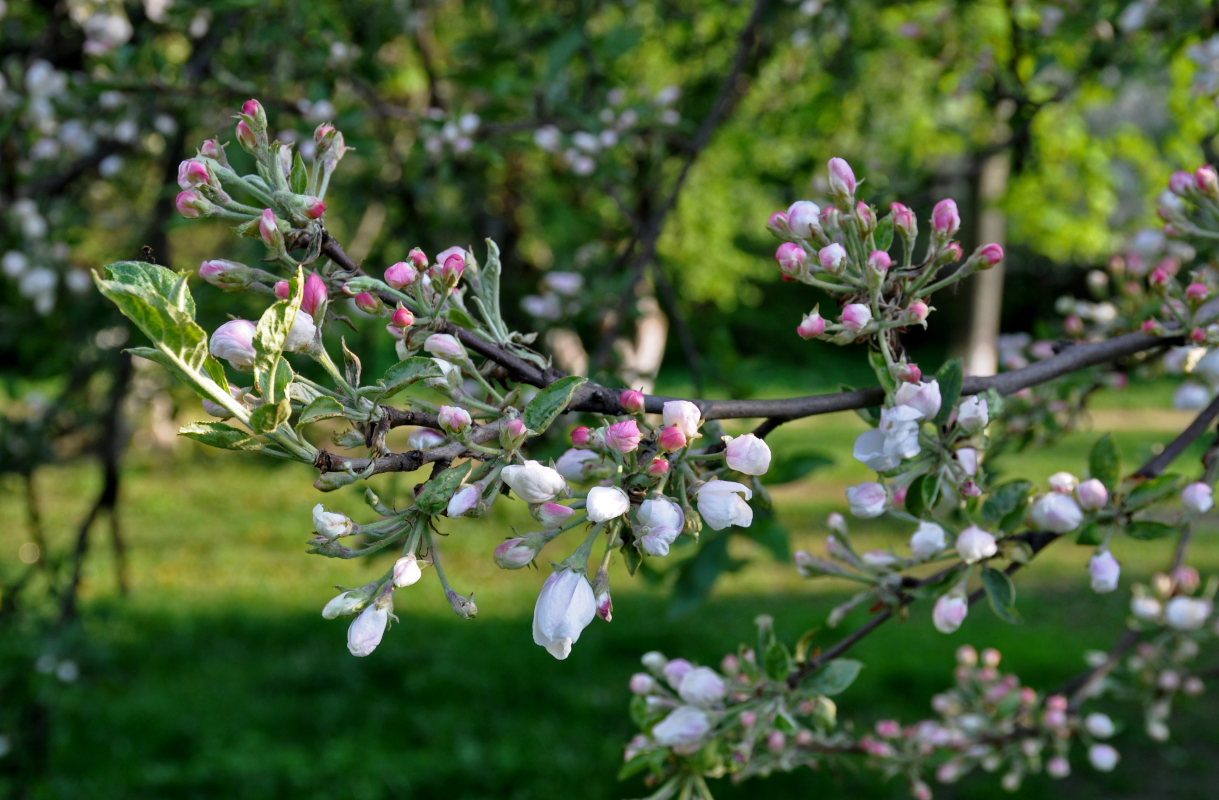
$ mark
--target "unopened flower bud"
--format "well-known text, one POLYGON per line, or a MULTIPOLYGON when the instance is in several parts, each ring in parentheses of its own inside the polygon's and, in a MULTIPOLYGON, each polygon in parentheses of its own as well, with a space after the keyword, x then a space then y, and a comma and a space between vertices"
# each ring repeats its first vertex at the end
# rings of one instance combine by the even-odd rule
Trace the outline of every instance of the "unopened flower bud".
POLYGON ((213 259, 202 262, 198 271, 199 276, 212 285, 223 290, 228 291, 243 289, 251 285, 254 279, 254 274, 246 265, 236 262, 218 259, 213 259))
POLYGON ((1083 513, 1076 501, 1069 494, 1055 491, 1045 495, 1034 502, 1029 511, 1029 518, 1035 526, 1057 533, 1066 533, 1075 529, 1082 523, 1083 513))
POLYGON ((787 236, 790 232, 789 221, 786 214, 780 211, 772 213, 767 221, 767 228, 774 234, 782 238, 787 236))
POLYGON ((400 290, 413 283, 418 279, 418 271, 410 264, 406 262, 397 262, 386 269, 384 277, 387 284, 395 289, 400 290))
POLYGON ((697 405, 689 401, 678 400, 665 402, 662 409, 662 420, 664 425, 677 427, 687 440, 702 437, 698 430, 703 414, 697 405))
POLYGON ((907 307, 905 316, 908 324, 924 324, 929 314, 930 309, 927 303, 922 300, 916 300, 907 307))
POLYGON ((1093 478, 1081 482, 1075 491, 1080 507, 1085 510, 1096 510, 1103 507, 1108 499, 1108 491, 1102 482, 1097 479, 1093 478))
POLYGON ((652 477, 659 477, 663 476, 669 472, 670 468, 669 462, 664 458, 660 456, 656 456, 651 461, 647 469, 648 475, 652 477))
POLYGON ((1095 554, 1091 559, 1088 566, 1092 590, 1097 593, 1109 593, 1117 589, 1120 573, 1120 565, 1110 552, 1106 550, 1095 554))
POLYGON ((201 195, 197 190, 189 189, 179 193, 175 200, 175 208, 182 217, 192 219, 207 216, 213 213, 215 206, 201 195))
POLYGON ((464 363, 467 358, 466 351, 457 338, 449 334, 432 334, 425 339, 424 350, 435 357, 454 363, 464 363))
POLYGON ((779 755, 786 749, 786 738, 782 731, 776 730, 772 730, 767 735, 766 744, 767 748, 772 754, 779 755))
POLYGON ((1209 295, 1209 290, 1205 284, 1198 282, 1192 282, 1185 288, 1185 295, 1187 300, 1196 303, 1206 300, 1209 295))
POLYGON ((367 314, 375 314, 379 313, 383 306, 381 300, 376 296, 369 292, 358 292, 353 299, 355 306, 367 314))
POLYGON ((184 190, 198 187, 202 185, 213 185, 214 179, 206 164, 201 161, 193 159, 181 161, 178 170, 177 181, 180 188, 184 190))
POLYGON ((804 317, 797 329, 797 333, 801 338, 806 340, 815 338, 823 334, 827 323, 816 310, 804 317))
POLYGON ((550 529, 559 528, 569 520, 575 512, 572 508, 557 503, 548 502, 534 505, 531 510, 534 518, 546 528, 550 529))
POLYGON ((835 157, 828 161, 829 183, 830 191, 837 201, 844 201, 854 195, 857 186, 857 182, 852 169, 848 162, 841 158, 835 157))
MULTIPOLYGON (((469 413, 465 409, 456 406, 442 405, 438 414, 438 421, 444 431, 451 433, 458 433, 468 430, 473 423, 469 413)), ((510 469, 508 466, 505 470, 510 469)))
POLYGON ((870 253, 867 260, 868 267, 877 273, 882 274, 886 273, 892 264, 892 260, 886 251, 876 250, 870 253))
POLYGON ((847 258, 847 254, 845 249, 841 244, 833 243, 818 250, 818 261, 823 269, 832 274, 838 274, 844 269, 847 258))
POLYGON ((380 643, 387 627, 392 608, 392 595, 387 594, 364 609, 349 627, 347 636, 349 652, 354 656, 365 657, 371 654, 380 643))
POLYGON ((968 613, 968 601, 962 588, 958 586, 937 599, 933 609, 933 625, 939 632, 947 634, 955 632, 961 625, 968 613))
POLYGON ((534 460, 526 460, 523 465, 510 465, 503 468, 501 474, 505 483, 524 501, 531 504, 544 503, 552 499, 567 486, 562 475, 553 468, 547 467, 534 460))
POLYGON ((1214 505, 1211 487, 1204 482, 1194 482, 1181 491, 1181 501, 1186 509, 1196 514, 1201 514, 1210 510, 1214 505))
POLYGON ((243 119, 236 124, 236 138, 240 146, 247 152, 251 154, 256 154, 258 147, 258 138, 243 119))
POLYGON ((279 299, 284 300, 288 299, 290 291, 290 286, 288 281, 277 281, 273 286, 274 295, 279 299))
POLYGON ((350 614, 361 608, 368 599, 367 593, 362 590, 349 590, 338 595, 327 602, 322 611, 323 619, 333 619, 350 614))
POLYGON ((766 442, 751 433, 729 439, 725 448, 726 458, 726 463, 730 468, 747 475, 759 476, 765 474, 769 468, 772 456, 770 449, 766 442))
POLYGON ((893 220, 895 231, 904 238, 911 239, 917 235, 917 225, 916 218, 912 210, 903 204, 895 202, 890 204, 890 215, 893 220))
POLYGON ((1088 758, 1093 767, 1099 771, 1106 772, 1112 771, 1116 766, 1120 758, 1118 751, 1108 744, 1093 744, 1088 751, 1088 758))
POLYGON ((635 420, 632 419, 611 424, 606 431, 605 440, 607 447, 621 453, 631 452, 638 448, 641 438, 641 433, 635 420))
POLYGON ((943 551, 947 544, 944 529, 936 523, 922 520, 910 540, 910 546, 913 556, 920 560, 926 560, 936 556, 943 551))
POLYGON ((533 537, 515 537, 504 541, 495 548, 493 557, 497 565, 504 569, 518 569, 527 566, 535 560, 538 551, 537 542, 533 537))
POLYGON ((607 521, 625 515, 630 508, 630 502, 625 492, 615 486, 597 486, 590 489, 587 496, 586 507, 589 521, 595 523, 607 521))
POLYGON ((422 573, 417 557, 412 553, 401 557, 395 562, 393 570, 393 585, 397 588, 404 588, 412 585, 420 580, 422 573))
POLYGON ((209 349, 212 355, 217 358, 227 360, 234 368, 248 370, 253 367, 255 352, 253 345, 253 339, 256 327, 253 323, 247 320, 236 319, 224 323, 214 331, 210 339, 209 349))
POLYGON ((451 288, 458 284, 465 268, 465 260, 463 255, 455 253, 449 255, 445 260, 441 266, 440 274, 442 283, 446 286, 451 288))
POLYGON ((588 445, 591 434, 591 429, 586 426, 577 426, 570 434, 572 445, 578 447, 588 445))
POLYGON ((414 316, 412 312, 403 306, 398 306, 391 317, 391 325, 404 330, 414 324, 414 316))
POLYGON ((464 596, 449 588, 445 594, 454 613, 462 619, 473 619, 477 617, 478 609, 473 599, 473 596, 464 596))
POLYGON ((628 389, 620 392, 619 399, 619 403, 628 413, 635 414, 639 414, 644 412, 645 404, 645 399, 642 392, 635 390, 628 389))
POLYGON ((798 201, 790 206, 786 213, 788 227, 792 234, 800 238, 807 239, 815 238, 820 232, 820 209, 816 204, 809 201, 798 201))
POLYGON ((422 427, 418 427, 411 432, 408 437, 407 442, 408 447, 415 450, 425 450, 440 446, 444 444, 446 440, 445 436, 438 431, 430 428, 422 427))
POLYGON ((1048 483, 1051 489, 1055 492, 1066 494, 1074 492, 1078 484, 1078 478, 1072 474, 1064 471, 1060 471, 1050 476, 1048 483))
POLYGON ((960 228, 960 219, 956 203, 951 199, 945 199, 940 201, 934 206, 932 214, 932 223, 934 235, 939 238, 944 239, 951 238, 960 228))
POLYGON ((1196 188, 1203 196, 1215 199, 1219 199, 1219 175, 1214 167, 1209 165, 1206 165, 1198 168, 1194 174, 1194 180, 1196 188))
POLYGON ((872 320, 872 313, 868 306, 860 303, 853 303, 847 305, 843 310, 840 320, 843 327, 849 331, 858 332, 866 328, 872 320))
POLYGON ((963 561, 968 564, 973 564, 991 557, 997 553, 997 545, 993 535, 972 524, 957 536, 956 548, 963 561))
POLYGON ((527 435, 527 429, 523 421, 518 418, 514 418, 508 420, 500 426, 500 442, 502 447, 506 450, 511 452, 519 448, 524 441, 527 435))
POLYGON ((259 236, 268 247, 278 251, 284 247, 284 238, 272 209, 266 208, 261 213, 258 224, 259 236))
POLYGON ((645 673, 635 673, 631 678, 629 684, 630 691, 634 694, 644 696, 652 693, 657 687, 657 682, 654 677, 645 673))
POLYGON ((352 520, 342 513, 325 511, 324 506, 320 503, 315 505, 312 513, 314 528, 318 534, 330 540, 351 534, 355 531, 356 527, 352 520))
POLYGON ((797 276, 803 268, 807 260, 807 253, 801 245, 793 242, 783 242, 776 251, 775 256, 781 271, 787 276, 797 276))
POLYGON ((328 298, 328 292, 324 281, 317 273, 309 273, 305 280, 300 309, 317 320, 319 314, 323 311, 328 298))
POLYGON ((986 270, 995 266, 1003 260, 1004 256, 1004 252, 1001 246, 995 243, 990 243, 980 247, 976 254, 979 264, 979 269, 986 270))

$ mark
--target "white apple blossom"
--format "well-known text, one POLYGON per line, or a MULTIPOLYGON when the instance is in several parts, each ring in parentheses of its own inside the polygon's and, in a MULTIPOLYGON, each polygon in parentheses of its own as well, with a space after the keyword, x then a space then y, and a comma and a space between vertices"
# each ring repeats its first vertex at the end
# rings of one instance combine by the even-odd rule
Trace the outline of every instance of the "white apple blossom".
POLYGON ((1109 593, 1117 589, 1120 573, 1120 564, 1108 550, 1094 554, 1089 563, 1089 571, 1091 587, 1095 593, 1109 593))
POLYGON ((602 522, 624 515, 630 508, 630 502, 625 492, 616 486, 597 486, 588 491, 586 508, 589 520, 594 523, 602 522))
POLYGON ((910 542, 911 551, 916 559, 925 560, 933 557, 941 552, 947 546, 945 530, 938 523, 927 521, 920 521, 918 528, 912 536, 910 542))
POLYGON ((861 518, 873 518, 879 516, 884 512, 887 501, 887 495, 883 486, 874 482, 865 482, 856 486, 847 488, 845 492, 852 515, 861 518))
POLYGON ((750 432, 741 436, 728 439, 726 449, 726 463, 732 469, 745 474, 757 476, 765 474, 769 468, 772 456, 770 449, 766 442, 750 432))
POLYGON ((562 660, 568 658, 572 646, 591 622, 596 612, 596 604, 592 588, 584 574, 568 569, 562 569, 552 574, 543 585, 536 602, 533 620, 533 635, 535 643, 545 647, 548 652, 557 659, 562 660))
POLYGON ((504 467, 501 473, 504 482, 524 501, 531 504, 545 502, 552 499, 567 487, 563 476, 553 468, 547 467, 534 460, 528 460, 522 465, 511 465, 504 467))
POLYGON ((753 522, 753 512, 746 501, 752 497, 752 490, 740 483, 720 480, 713 480, 704 484, 697 491, 697 505, 699 513, 710 528, 719 530, 732 526, 748 527, 753 522))
POLYGON ((1032 523, 1038 527, 1059 534, 1066 533, 1077 528, 1083 520, 1083 513, 1075 499, 1068 494, 1054 490, 1035 501, 1029 511, 1029 517, 1032 523))
POLYGON ((711 723, 707 713, 688 704, 678 707, 652 728, 652 737, 660 746, 671 747, 686 746, 696 744, 704 738, 711 730, 711 723))
POLYGON ((996 555, 997 545, 993 535, 976 526, 970 525, 958 535, 955 545, 959 555, 968 565, 996 555))
POLYGON ((688 440, 702 436, 698 431, 702 416, 698 406, 691 402, 682 400, 665 402, 662 408, 662 419, 665 427, 677 427, 688 440))
POLYGON ((967 398, 960 404, 957 417, 957 423, 965 432, 973 433, 985 428, 989 421, 989 411, 987 401, 975 395, 967 398))
POLYGON ((924 382, 913 383, 903 382, 897 389, 894 396, 895 406, 906 406, 914 409, 920 414, 919 419, 931 420, 939 413, 941 405, 941 396, 938 383, 935 379, 924 382))

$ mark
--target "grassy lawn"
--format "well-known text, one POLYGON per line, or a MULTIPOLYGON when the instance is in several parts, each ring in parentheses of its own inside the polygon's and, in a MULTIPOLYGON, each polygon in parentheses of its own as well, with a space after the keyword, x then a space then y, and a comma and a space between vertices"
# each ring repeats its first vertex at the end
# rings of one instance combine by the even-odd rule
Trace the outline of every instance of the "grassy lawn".
MULTIPOLYGON (((627 797, 645 794, 642 785, 615 781, 623 744, 634 733, 627 715, 627 680, 649 648, 712 664, 751 635, 754 615, 771 612, 787 641, 818 625, 844 594, 841 584, 805 581, 745 537, 735 537, 733 554, 752 560, 746 569, 722 578, 710 600, 691 615, 671 617, 666 587, 614 573, 615 622, 590 626, 566 662, 555 661, 531 641, 530 614, 544 572, 501 572, 489 558, 497 541, 528 524, 519 504, 502 503, 482 522, 446 525, 442 554, 455 589, 475 592, 481 615, 469 623, 454 617, 432 575, 397 596, 400 620, 373 656, 358 661, 345 652, 345 622, 322 620, 318 612, 337 585, 361 585, 378 565, 304 557, 312 505, 319 500, 306 469, 186 447, 174 458, 140 455, 127 467, 123 501, 133 592, 117 598, 106 537, 99 536, 84 587, 87 647, 72 654, 81 661, 80 680, 63 686, 47 678, 45 690, 54 693, 51 764, 38 798, 343 798, 420 797, 473 798, 627 797)), ((1037 688, 1052 688, 1083 668, 1082 651, 1110 646, 1124 617, 1129 583, 1167 563, 1171 542, 1115 545, 1124 570, 1120 592, 1100 597, 1088 591, 1084 567, 1090 552, 1064 543, 1049 549, 1017 583, 1024 625, 1008 626, 980 607, 952 637, 929 633, 929 609, 919 608, 860 645, 855 654, 869 666, 839 702, 840 718, 866 725, 889 713, 908 720, 927 715, 929 696, 948 685, 954 648, 965 642, 1002 649, 1005 668, 1037 688)), ((1219 704, 1213 690, 1175 718, 1173 743, 1150 748, 1135 716, 1117 742, 1124 759, 1113 775, 1097 775, 1075 754, 1075 776, 1063 783, 1030 778, 1019 796, 1068 795, 1079 798, 1212 797, 1219 749, 1219 704)), ((825 513, 843 506, 842 488, 869 477, 865 467, 842 459, 839 464, 772 492, 781 520, 791 531, 791 547, 823 551, 825 513)), ((798 792, 831 796, 906 797, 904 786, 854 774, 830 775, 808 771, 735 787, 720 781, 722 797, 773 796, 798 792)), ((97 487, 94 473, 78 465, 39 474, 47 527, 64 538, 97 487)), ((1129 471, 1184 424, 1181 416, 1134 412, 1103 400, 1096 428, 1116 421, 1129 429, 1118 440, 1129 471)), ((850 414, 785 426, 774 434, 775 451, 846 453, 861 424, 850 414)), ((1064 466, 1082 473, 1093 434, 1084 432, 1040 451, 1011 457, 1004 469, 1042 480, 1064 466)), ((999 795, 997 777, 975 777, 937 791, 937 797, 979 798, 999 795)), ((1219 570, 1219 539, 1213 526, 1199 534, 1192 560, 1206 575, 1219 570)), ((866 546, 900 545, 910 532, 877 524, 855 526, 866 546)), ((0 520, 24 519, 17 485, 0 482, 0 520)), ((21 524, 0 529, 0 550, 9 562, 26 535, 21 524)), ((362 519, 359 494, 342 492, 323 499, 362 519)), ((1176 468, 1195 472, 1200 445, 1180 459, 1176 468)), ((389 498, 395 482, 387 479, 376 488, 389 498)), ((866 617, 861 610, 843 624, 848 630, 866 617)), ((419 477, 397 476, 399 492, 419 477)), ((675 549, 672 559, 688 558, 689 547, 675 549)))

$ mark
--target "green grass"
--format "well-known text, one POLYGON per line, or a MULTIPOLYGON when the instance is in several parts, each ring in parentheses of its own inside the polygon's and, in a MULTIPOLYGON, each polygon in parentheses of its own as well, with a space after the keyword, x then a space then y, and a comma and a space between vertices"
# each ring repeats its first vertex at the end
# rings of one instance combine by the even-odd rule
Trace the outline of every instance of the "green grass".
MULTIPOLYGON (((345 622, 321 620, 319 610, 338 585, 359 585, 384 566, 304 556, 312 505, 320 500, 363 519, 358 493, 314 493, 307 469, 188 448, 174 460, 140 456, 125 470, 123 521, 130 547, 131 595, 116 597, 109 548, 99 532, 84 586, 86 644, 70 653, 81 662, 81 680, 65 686, 44 675, 34 682, 53 704, 51 761, 35 798, 341 798, 422 797, 471 798, 627 797, 646 793, 641 784, 615 781, 623 744, 633 733, 626 711, 628 678, 649 648, 711 664, 752 635, 752 618, 770 612, 788 642, 818 624, 844 595, 841 584, 803 580, 741 536, 733 554, 752 559, 749 568, 722 578, 709 602, 682 619, 669 617, 667 589, 614 571, 615 622, 590 626, 566 662, 555 661, 531 641, 530 616, 542 571, 501 572, 488 557, 498 540, 528 523, 518 503, 501 503, 485 521, 445 523, 442 555, 455 589, 476 593, 481 615, 469 623, 453 616, 432 575, 397 595, 400 620, 373 656, 358 661, 345 652, 345 622)), ((910 720, 928 714, 928 698, 948 685, 954 648, 965 642, 1002 649, 1005 667, 1036 688, 1052 688, 1083 668, 1082 651, 1111 644, 1124 617, 1129 583, 1166 564, 1172 543, 1119 543, 1123 590, 1097 597, 1086 586, 1087 549, 1057 544, 1017 581, 1024 625, 1008 626, 980 607, 952 637, 929 633, 928 609, 916 607, 905 623, 892 623, 853 652, 869 665, 855 686, 839 698, 840 718, 866 725, 889 713, 910 720)), ((1218 703, 1213 691, 1177 717, 1172 745, 1148 747, 1135 715, 1118 743, 1124 760, 1112 776, 1095 775, 1076 752, 1074 777, 1064 783, 1032 778, 1019 796, 1069 795, 1077 798, 1210 797, 1219 747, 1218 703)), ((835 467, 774 490, 775 505, 792 534, 792 546, 822 551, 824 514, 843 505, 842 488, 868 477, 866 468, 842 459, 835 467)), ((802 772, 735 787, 721 780, 716 796, 731 798, 784 795, 906 797, 903 786, 869 777, 802 772)), ((48 469, 38 476, 47 526, 62 547, 97 486, 94 472, 78 466, 48 469)), ((846 454, 861 425, 852 414, 784 426, 773 436, 776 453, 800 449, 846 454)), ((1082 473, 1093 433, 1080 433, 1056 445, 1010 458, 1004 469, 1042 480, 1063 466, 1082 473)), ((0 548, 6 565, 25 536, 17 485, 0 482, 0 548)), ((1124 433, 1118 440, 1128 470, 1167 438, 1171 421, 1148 418, 1142 429, 1124 433)), ((937 797, 982 798, 998 795, 997 777, 975 777, 937 791, 937 797)), ((1219 538, 1212 526, 1198 535, 1192 560, 1206 575, 1219 569, 1219 538)), ((866 546, 899 545, 909 532, 878 524, 853 526, 866 546)), ((1177 466, 1194 470, 1200 450, 1193 448, 1177 466)), ((398 493, 422 476, 396 476, 398 493)), ((862 610, 845 620, 845 630, 867 617, 862 610)), ((377 487, 388 498, 396 481, 384 480, 377 487)), ((830 643, 840 634, 826 630, 817 641, 830 643)))

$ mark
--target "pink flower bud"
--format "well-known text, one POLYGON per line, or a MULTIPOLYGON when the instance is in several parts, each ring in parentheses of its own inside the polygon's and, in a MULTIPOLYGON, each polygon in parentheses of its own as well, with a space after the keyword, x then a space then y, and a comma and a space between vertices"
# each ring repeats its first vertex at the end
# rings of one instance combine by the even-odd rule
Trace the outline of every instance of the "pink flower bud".
POLYGON ((410 309, 404 306, 399 306, 394 311, 394 316, 390 318, 389 323, 396 328, 401 328, 404 330, 411 327, 414 322, 414 316, 410 309))
POLYGON ((265 111, 257 99, 249 99, 243 103, 242 110, 242 114, 256 120, 265 119, 265 111))
POLYGON ((504 569, 518 569, 527 566, 534 561, 538 551, 533 544, 524 537, 515 537, 506 540, 496 547, 493 554, 493 558, 497 565, 504 569))
POLYGON ((1169 182, 1169 190, 1174 194, 1181 197, 1187 197, 1195 188, 1194 176, 1190 173, 1186 171, 1178 170, 1171 175, 1169 182))
POLYGON ((209 185, 213 182, 212 177, 206 165, 198 160, 191 159, 180 162, 178 170, 177 182, 182 190, 195 188, 201 185, 209 185))
POLYGON ((202 261, 198 272, 199 276, 212 285, 225 291, 247 288, 252 282, 254 277, 250 269, 243 264, 236 262, 218 259, 202 261))
POLYGON ((827 322, 815 311, 804 317, 797 329, 797 334, 802 338, 806 340, 815 338, 824 333, 827 322))
POLYGON ((854 195, 857 185, 856 179, 852 169, 848 162, 841 158, 836 157, 830 159, 828 165, 830 192, 837 198, 846 198, 854 195))
POLYGON ((225 161, 224 150, 215 138, 205 139, 199 149, 200 155, 223 162, 225 161))
POLYGON ((258 146, 258 139, 245 120, 240 120, 236 126, 236 138, 240 146, 247 152, 252 154, 256 153, 258 146))
POLYGON ((922 383, 922 372, 918 365, 913 363, 903 363, 898 366, 896 377, 900 381, 908 383, 922 383))
POLYGON ((894 491, 892 502, 894 507, 903 507, 908 493, 908 487, 902 487, 894 491))
POLYGON ((643 413, 645 406, 645 399, 642 392, 635 390, 628 389, 622 391, 619 396, 619 404, 629 413, 636 414, 643 413))
POLYGON ((833 243, 821 249, 818 253, 818 260, 822 268, 832 274, 836 274, 842 271, 846 263, 847 255, 845 248, 841 244, 833 243))
POLYGON ((273 209, 267 208, 262 211, 259 219, 258 228, 260 237, 267 246, 276 250, 282 249, 284 245, 283 235, 279 228, 273 209))
POLYGON ((959 262, 963 256, 963 251, 959 243, 954 241, 949 243, 944 248, 937 259, 937 263, 945 264, 959 262))
POLYGON ((641 433, 635 420, 632 419, 616 423, 610 425, 606 433, 605 440, 608 447, 621 453, 633 452, 638 446, 641 439, 641 433))
POLYGON ((1117 589, 1120 573, 1120 565, 1108 550, 1094 554, 1089 563, 1089 571, 1091 587, 1095 593, 1109 593, 1117 589))
POLYGON ((895 738, 901 735, 901 728, 899 724, 896 720, 881 720, 876 723, 875 728, 877 734, 885 738, 895 738))
POLYGON ((288 281, 276 281, 273 287, 273 290, 276 297, 282 300, 289 298, 289 289, 290 289, 288 281))
POLYGON ((791 242, 785 242, 776 249, 775 257, 782 272, 786 275, 798 274, 807 261, 807 254, 801 245, 791 242))
POLYGON ((318 312, 323 309, 328 297, 328 292, 324 281, 317 273, 309 273, 305 281, 301 305, 301 309, 312 316, 316 317, 318 312))
POLYGON ((196 190, 190 189, 181 192, 176 196, 175 207, 181 216, 188 219, 193 219, 210 215, 215 207, 196 190))
POLYGON ((820 208, 814 203, 807 201, 798 201, 790 206, 786 214, 789 229, 793 235, 806 239, 813 238, 819 234, 821 229, 820 222, 820 208))
POLYGON ((661 477, 668 473, 670 466, 668 461, 664 458, 660 456, 656 456, 652 460, 647 469, 648 475, 654 477, 661 477))
POLYGON ((440 432, 430 428, 422 427, 418 427, 411 432, 408 437, 407 444, 411 449, 420 450, 425 450, 440 446, 445 443, 446 439, 440 432))
POLYGON ((433 356, 444 360, 456 363, 463 363, 466 359, 465 349, 457 338, 449 334, 432 334, 425 339, 424 350, 433 356))
POLYGON ((947 239, 954 235, 960 228, 960 219, 956 203, 951 199, 945 199, 940 201, 934 206, 932 214, 932 222, 934 234, 940 238, 947 239))
POLYGON ((329 123, 323 123, 318 125, 314 133, 314 141, 315 145, 320 146, 327 137, 331 136, 336 132, 334 126, 329 123))
POLYGON ((1186 298, 1191 301, 1198 302, 1205 300, 1209 296, 1209 291, 1205 284, 1198 282, 1193 282, 1188 285, 1185 291, 1186 298))
POLYGON ((890 204, 890 216, 892 217, 895 231, 900 235, 906 238, 910 238, 917 235, 917 224, 915 216, 912 210, 906 206, 900 203, 895 202, 890 204))
POLYGON ((962 497, 969 498, 977 497, 981 495, 981 490, 971 478, 961 484, 960 491, 962 497))
POLYGON ((933 609, 933 624, 939 632, 947 634, 956 631, 961 625, 968 613, 968 601, 963 590, 958 587, 939 597, 936 602, 933 609))
POLYGON ((317 220, 323 216, 326 207, 321 199, 314 197, 305 198, 302 211, 305 217, 312 220, 317 220))
POLYGON ((418 279, 418 273, 416 269, 406 262, 397 262, 386 269, 384 277, 387 284, 395 289, 400 290, 413 283, 418 279))
POLYGON ((773 730, 768 733, 766 743, 767 749, 773 754, 777 755, 782 753, 786 747, 786 737, 781 731, 773 730))
POLYGON ((875 213, 870 206, 862 201, 856 203, 855 216, 863 233, 866 234, 875 230, 877 223, 875 213))
POLYGON ((928 316, 930 309, 926 302, 920 300, 916 300, 906 309, 906 318, 910 324, 919 324, 924 323, 928 316))
POLYGON ((1081 482, 1077 488, 1076 493, 1080 507, 1085 510, 1096 510, 1103 507, 1108 499, 1108 492, 1103 483, 1097 479, 1093 478, 1081 482))
POLYGON ((416 247, 411 249, 408 253, 408 259, 411 265, 417 270, 424 270, 428 265, 428 259, 426 255, 421 249, 416 247))
POLYGON ((892 263, 891 257, 884 251, 877 250, 870 253, 867 260, 868 267, 878 273, 883 274, 888 270, 892 263))
POLYGON ((1046 773, 1051 777, 1057 779, 1063 779, 1070 775, 1070 767, 1069 762, 1064 756, 1052 756, 1046 763, 1046 773))
POLYGON ((252 369, 255 357, 253 342, 255 327, 254 323, 244 319, 235 319, 222 324, 213 333, 210 339, 209 350, 214 357, 226 360, 235 368, 246 370, 252 369))
POLYGON ((683 432, 676 426, 671 426, 666 428, 662 429, 658 437, 658 445, 662 451, 672 453, 686 446, 687 438, 683 432))
POLYGON ((1004 256, 1004 252, 1001 246, 995 243, 991 243, 983 246, 976 252, 979 260, 980 269, 988 269, 996 265, 1001 262, 1004 256))
POLYGON ((376 314, 381 310, 382 304, 379 298, 368 292, 359 292, 354 299, 355 305, 361 310, 370 314, 376 314))
POLYGON ((1190 331, 1189 337, 1193 342, 1201 343, 1206 340, 1206 334, 1204 330, 1200 328, 1195 328, 1190 331))
POLYGON ((768 219, 767 224, 767 228, 776 235, 782 237, 787 235, 790 231, 788 218, 786 214, 780 211, 772 213, 768 219))
POLYGON ((868 306, 860 303, 853 303, 846 306, 843 310, 840 320, 843 327, 850 331, 857 332, 863 330, 872 320, 872 316, 871 311, 868 306))
POLYGON ((527 435, 527 429, 523 421, 517 417, 504 422, 500 429, 500 440, 501 446, 510 451, 518 449, 525 439, 527 435))
POLYGON ((653 692, 657 687, 657 682, 654 677, 645 673, 635 673, 631 678, 629 684, 630 691, 635 695, 645 696, 653 692))
POLYGON ((532 512, 536 520, 546 528, 551 529, 558 528, 567 523, 574 514, 574 508, 551 502, 546 502, 533 507, 532 512))
POLYGON ((1181 493, 1181 500, 1186 509, 1195 514, 1200 514, 1208 511, 1214 506, 1211 487, 1203 482, 1196 482, 1187 486, 1181 493))
POLYGON ((1202 195, 1212 198, 1219 198, 1219 176, 1213 166, 1206 165, 1197 169, 1194 175, 1194 181, 1197 189, 1202 195))
POLYGON ((460 279, 465 268, 465 261, 463 256, 459 254, 452 254, 446 258, 441 267, 441 279, 444 285, 451 287, 456 286, 460 279))
POLYGON ((465 409, 455 406, 442 405, 438 414, 438 421, 442 429, 450 433, 458 433, 469 429, 473 423, 469 413, 465 409))
POLYGON ((1141 330, 1145 333, 1154 333, 1157 327, 1156 320, 1148 319, 1141 324, 1141 330))
POLYGON ((1148 280, 1150 285, 1159 287, 1167 285, 1169 278, 1169 274, 1163 267, 1157 266, 1152 272, 1148 280))
POLYGON ((574 447, 586 446, 589 442, 591 431, 587 426, 579 426, 571 431, 571 440, 574 447))

